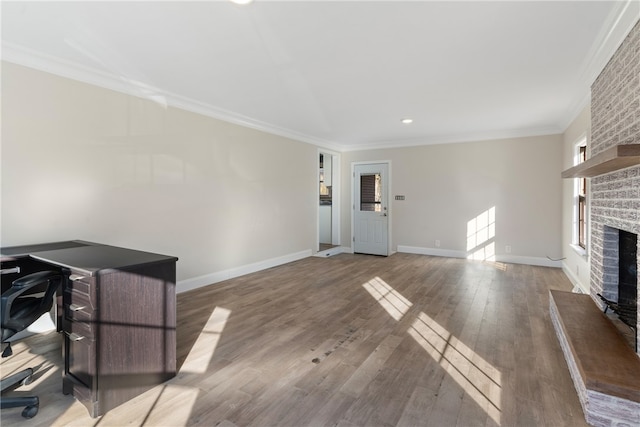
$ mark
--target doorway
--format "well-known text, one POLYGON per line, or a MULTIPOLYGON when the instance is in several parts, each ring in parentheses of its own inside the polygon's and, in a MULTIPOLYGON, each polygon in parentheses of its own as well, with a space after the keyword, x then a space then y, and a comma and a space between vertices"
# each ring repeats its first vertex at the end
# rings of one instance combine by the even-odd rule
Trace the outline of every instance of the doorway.
POLYGON ((318 193, 318 252, 322 252, 327 255, 331 255, 340 244, 339 235, 340 230, 339 223, 339 155, 328 151, 318 150, 318 176, 319 180, 318 193))
POLYGON ((353 233, 354 252, 358 253, 387 256, 389 252, 388 226, 389 214, 388 206, 389 172, 389 162, 379 162, 377 163, 361 163, 353 164, 353 221, 352 227, 353 233))

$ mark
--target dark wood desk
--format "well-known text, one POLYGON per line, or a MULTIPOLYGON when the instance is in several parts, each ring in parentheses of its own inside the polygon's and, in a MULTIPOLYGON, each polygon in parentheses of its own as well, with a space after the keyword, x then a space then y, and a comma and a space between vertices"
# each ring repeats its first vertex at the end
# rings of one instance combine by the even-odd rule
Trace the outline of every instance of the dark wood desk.
POLYGON ((19 266, 22 272, 9 274, 3 281, 10 280, 31 272, 47 269, 60 269, 69 275, 59 298, 59 328, 64 334, 63 352, 64 356, 63 393, 72 395, 86 406, 91 416, 96 417, 176 375, 176 298, 175 293, 176 257, 162 255, 81 241, 71 241, 6 248, 0 250, 3 269, 19 266))

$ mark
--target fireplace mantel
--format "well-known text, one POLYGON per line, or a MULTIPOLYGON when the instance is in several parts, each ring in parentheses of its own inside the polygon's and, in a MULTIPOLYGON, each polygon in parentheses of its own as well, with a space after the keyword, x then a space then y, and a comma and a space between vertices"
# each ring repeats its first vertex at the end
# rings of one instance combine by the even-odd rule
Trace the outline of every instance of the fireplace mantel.
POLYGON ((602 175, 622 169, 640 164, 640 144, 621 144, 610 148, 596 155, 582 163, 566 170, 562 172, 562 178, 590 178, 602 175))

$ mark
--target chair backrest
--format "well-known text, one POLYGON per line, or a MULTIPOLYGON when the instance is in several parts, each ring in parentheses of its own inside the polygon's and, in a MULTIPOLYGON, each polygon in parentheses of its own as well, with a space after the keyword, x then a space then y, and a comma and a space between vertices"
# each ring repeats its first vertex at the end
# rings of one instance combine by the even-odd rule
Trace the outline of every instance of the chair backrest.
POLYGON ((19 332, 27 328, 41 316, 51 310, 57 289, 61 286, 66 277, 61 271, 42 271, 24 276, 12 282, 12 286, 6 291, 2 293, 0 301, 1 328, 2 342, 19 332))

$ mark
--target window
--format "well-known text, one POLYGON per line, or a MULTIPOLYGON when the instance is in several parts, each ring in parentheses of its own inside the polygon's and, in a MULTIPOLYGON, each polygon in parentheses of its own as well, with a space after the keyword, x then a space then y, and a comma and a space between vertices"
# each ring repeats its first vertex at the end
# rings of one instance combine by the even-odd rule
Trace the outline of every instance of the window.
MULTIPOLYGON (((577 178, 576 188, 575 192, 576 192, 576 229, 575 236, 576 234, 575 244, 586 250, 587 230, 587 182, 586 178, 577 178)), ((586 161, 586 139, 577 145, 577 149, 576 164, 586 161)))
POLYGON ((360 200, 361 204, 360 209, 362 211, 381 212, 381 203, 382 199, 381 194, 381 175, 378 173, 374 174, 362 174, 360 177, 361 180, 360 185, 360 200))

